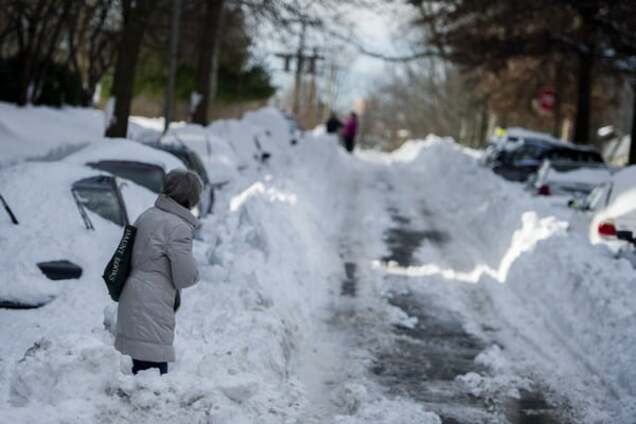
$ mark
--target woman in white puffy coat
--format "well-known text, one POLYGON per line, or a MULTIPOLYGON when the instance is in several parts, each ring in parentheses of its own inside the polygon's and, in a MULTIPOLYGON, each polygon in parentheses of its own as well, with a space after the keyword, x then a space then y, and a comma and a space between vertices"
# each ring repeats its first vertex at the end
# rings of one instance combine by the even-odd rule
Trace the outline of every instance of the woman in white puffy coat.
POLYGON ((198 176, 192 172, 183 170, 170 171, 166 177, 163 189, 154 206, 143 213, 134 224, 137 229, 130 274, 119 299, 115 348, 133 359, 133 373, 156 367, 162 375, 168 371, 168 362, 176 361, 173 344, 175 327, 175 314, 180 302, 180 290, 195 284, 199 277, 197 266, 192 253, 193 234, 198 225, 198 221, 189 210, 199 202, 202 185, 198 176))

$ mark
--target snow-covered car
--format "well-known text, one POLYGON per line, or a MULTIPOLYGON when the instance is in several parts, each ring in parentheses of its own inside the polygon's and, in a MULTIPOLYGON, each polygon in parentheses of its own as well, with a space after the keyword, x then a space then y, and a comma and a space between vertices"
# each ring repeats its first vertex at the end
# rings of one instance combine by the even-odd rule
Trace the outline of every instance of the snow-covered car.
POLYGON ((243 121, 229 120, 224 120, 211 123, 207 128, 216 138, 228 140, 232 152, 233 162, 237 170, 242 172, 251 169, 258 169, 271 159, 274 148, 271 138, 272 138, 271 131, 265 130, 260 126, 247 124, 243 121))
POLYGON ((609 181, 611 177, 611 173, 609 168, 605 164, 596 162, 585 162, 565 160, 545 160, 533 180, 532 188, 536 194, 544 196, 553 196, 566 202, 569 200, 579 198, 579 199, 586 198, 596 187, 609 181))
POLYGON ((489 139, 484 154, 481 159, 481 164, 493 168, 506 160, 509 153, 521 148, 525 144, 539 148, 545 145, 551 145, 559 141, 548 134, 533 131, 522 128, 513 127, 507 130, 503 136, 499 137, 493 137, 489 139))
POLYGON ((544 160, 603 163, 602 156, 592 148, 585 146, 577 146, 562 142, 546 134, 538 133, 520 129, 511 129, 504 140, 499 140, 487 149, 482 162, 491 168, 497 174, 508 180, 520 182, 525 182, 538 171, 544 160))
POLYGON ((135 184, 87 167, 60 162, 29 162, 0 170, 0 193, 6 205, 0 212, 0 250, 5 253, 0 256, 0 268, 2 272, 2 282, 0 286, 0 308, 32 308, 41 306, 51 301, 62 291, 75 285, 96 284, 99 275, 121 236, 123 225, 134 220, 155 197, 153 193, 135 184))
MULTIPOLYGON (((182 145, 195 152, 202 161, 208 178, 212 185, 224 184, 235 179, 238 173, 238 159, 234 150, 230 142, 225 139, 215 135, 206 127, 202 127, 198 125, 187 124, 173 129, 161 137, 161 143, 174 144, 182 145)), ((226 126, 217 122, 217 132, 226 126)), ((152 143, 157 143, 156 139, 152 143)))
POLYGON ((636 166, 631 166, 614 173, 610 180, 594 189, 586 199, 575 199, 569 205, 578 211, 572 218, 572 226, 577 227, 583 227, 588 233, 591 243, 605 245, 618 256, 623 256, 633 261, 636 230, 636 166))

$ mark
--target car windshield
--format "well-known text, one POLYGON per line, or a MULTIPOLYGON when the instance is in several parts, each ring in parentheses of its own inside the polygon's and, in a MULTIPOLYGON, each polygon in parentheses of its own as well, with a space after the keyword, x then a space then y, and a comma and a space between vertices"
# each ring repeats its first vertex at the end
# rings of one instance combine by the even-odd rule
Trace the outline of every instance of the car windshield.
POLYGON ((125 224, 124 219, 125 214, 114 187, 109 187, 105 185, 101 186, 80 183, 73 186, 76 197, 83 207, 112 222, 122 227, 125 224))
POLYGON ((165 174, 162 168, 158 166, 139 162, 115 161, 101 161, 90 165, 95 168, 108 172, 121 178, 130 180, 156 193, 160 193, 162 188, 165 174))
POLYGON ((540 155, 542 150, 538 147, 531 145, 524 145, 514 151, 513 156, 513 161, 519 161, 517 162, 532 160, 537 160, 540 155))

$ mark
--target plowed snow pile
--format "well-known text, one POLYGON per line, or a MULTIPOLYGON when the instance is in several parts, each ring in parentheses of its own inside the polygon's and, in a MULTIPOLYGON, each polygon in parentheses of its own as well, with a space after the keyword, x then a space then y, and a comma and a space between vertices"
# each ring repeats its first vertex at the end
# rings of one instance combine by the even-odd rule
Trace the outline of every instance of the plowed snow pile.
POLYGON ((421 188, 441 228, 449 229, 453 241, 444 250, 446 258, 439 258, 439 252, 420 251, 418 259, 423 265, 404 269, 395 266, 387 271, 416 277, 414 285, 431 279, 456 283, 477 283, 490 293, 498 318, 524 337, 526 345, 516 348, 534 359, 528 363, 547 380, 555 391, 573 399, 585 422, 604 422, 631 423, 636 414, 636 338, 633 334, 636 323, 636 272, 627 261, 613 258, 608 250, 590 244, 586 234, 576 233, 566 222, 573 212, 552 205, 544 199, 531 196, 518 185, 508 183, 478 165, 475 151, 462 148, 451 141, 431 138, 425 141, 408 143, 390 157, 393 166, 401 166, 421 188), (457 264, 440 266, 440 259, 457 264))
POLYGON ((330 274, 341 265, 330 239, 340 203, 339 181, 347 177, 346 155, 336 148, 334 140, 309 137, 293 148, 288 141, 288 125, 277 111, 265 110, 240 121, 217 123, 209 129, 211 137, 230 127, 240 138, 222 139, 226 151, 234 151, 243 160, 233 162, 234 174, 240 165, 243 173, 217 194, 216 214, 204 220, 201 239, 194 242, 202 278, 198 285, 184 293, 183 305, 177 317, 176 347, 179 359, 163 379, 149 372, 133 378, 130 374, 130 360, 113 349, 114 304, 109 300, 98 272, 104 264, 97 264, 81 279, 84 286, 69 290, 41 309, 26 311, 0 310, 0 339, 3 345, 0 361, 0 422, 148 422, 281 423, 296 417, 304 406, 303 389, 293 373, 299 344, 311 335, 313 312, 326 302, 330 274), (253 157, 263 148, 272 156, 265 164, 253 157), (253 125, 250 120, 269 122, 269 128, 253 125), (261 147, 255 145, 254 135, 261 136, 261 147))

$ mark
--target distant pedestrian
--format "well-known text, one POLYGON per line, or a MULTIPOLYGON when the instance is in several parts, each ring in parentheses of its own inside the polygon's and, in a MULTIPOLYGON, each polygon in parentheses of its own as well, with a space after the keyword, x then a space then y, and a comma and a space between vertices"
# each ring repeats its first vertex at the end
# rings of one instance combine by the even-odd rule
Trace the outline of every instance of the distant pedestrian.
POLYGON ((335 113, 336 112, 332 112, 329 118, 326 123, 326 132, 329 134, 337 134, 343 126, 342 122, 340 120, 335 113))
POLYGON ((357 113, 351 112, 349 119, 346 122, 342 131, 342 136, 344 141, 345 147, 348 152, 353 152, 355 145, 355 138, 357 133, 358 127, 357 113))
POLYGON ((180 304, 180 290, 195 284, 199 277, 197 266, 192 250, 193 232, 199 223, 189 210, 198 203, 202 188, 202 184, 198 176, 191 171, 175 170, 166 175, 164 187, 154 206, 143 213, 134 224, 137 229, 132 258, 131 271, 119 299, 115 346, 117 350, 133 359, 133 375, 145 369, 158 369, 161 375, 168 372, 168 363, 176 359, 173 345, 175 326, 175 314, 180 304))

